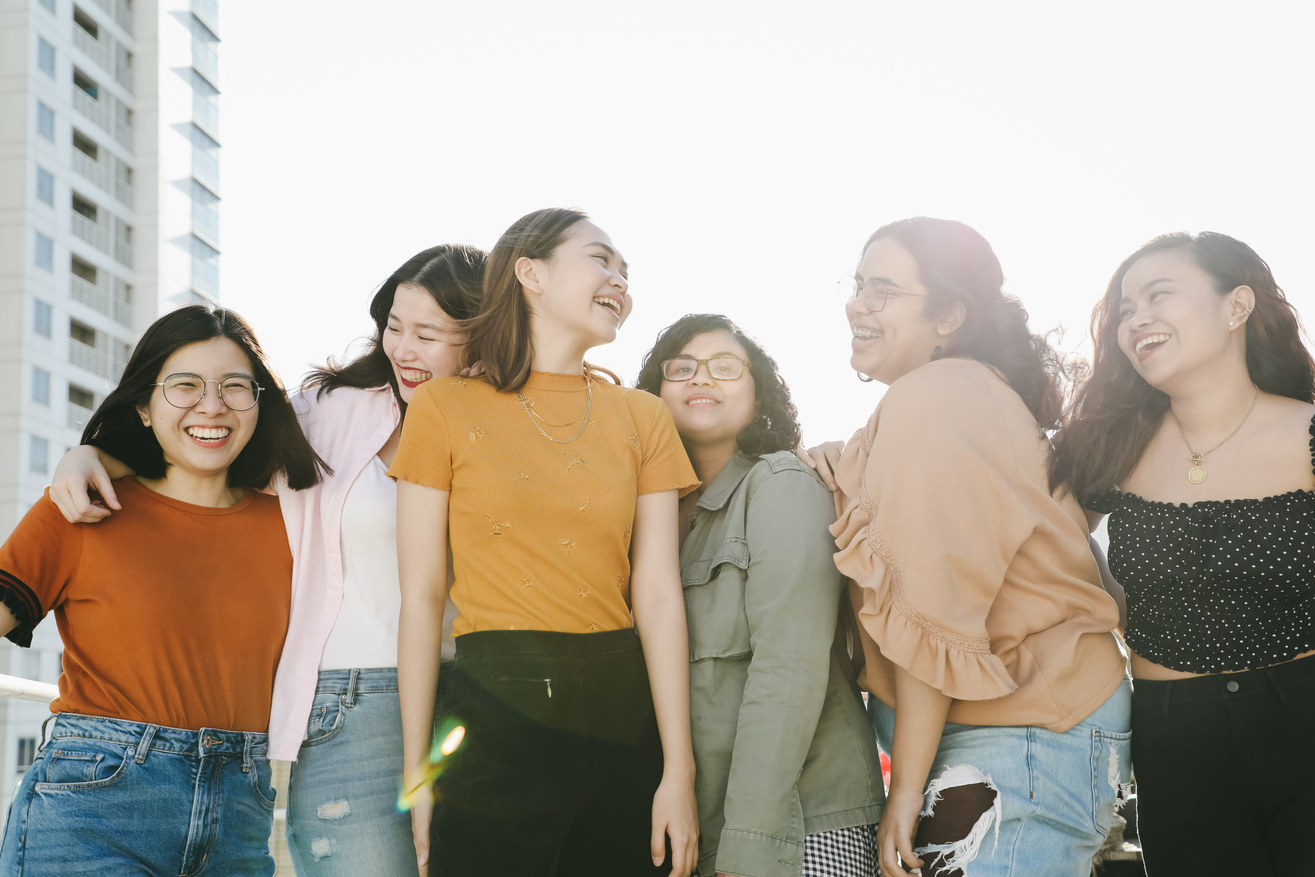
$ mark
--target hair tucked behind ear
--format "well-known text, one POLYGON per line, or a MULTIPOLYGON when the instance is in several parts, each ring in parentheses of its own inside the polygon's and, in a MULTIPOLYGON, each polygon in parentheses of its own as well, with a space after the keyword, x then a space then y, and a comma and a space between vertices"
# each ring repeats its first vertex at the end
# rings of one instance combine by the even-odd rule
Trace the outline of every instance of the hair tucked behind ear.
POLYGON ((754 381, 757 416, 737 435, 737 448, 743 454, 755 459, 765 454, 797 448, 801 438, 796 407, 791 400, 788 386, 780 375, 776 361, 753 339, 727 317, 719 314, 691 314, 683 317, 660 332, 653 348, 644 355, 636 387, 660 397, 662 382, 661 363, 675 356, 698 335, 719 330, 728 331, 748 354, 750 375, 754 381))
POLYGON ((1216 293, 1223 296, 1240 286, 1249 286, 1255 294, 1255 305, 1245 324, 1247 369, 1252 382, 1265 392, 1309 402, 1315 401, 1315 363, 1301 340, 1302 331, 1297 313, 1277 284, 1267 263, 1246 244, 1222 233, 1204 232, 1194 236, 1186 233, 1167 234, 1151 240, 1122 262, 1112 277, 1103 298, 1092 313, 1091 332, 1096 352, 1090 374, 1077 389, 1063 428, 1055 437, 1049 477, 1053 489, 1066 488, 1082 499, 1115 486, 1132 473, 1168 409, 1169 397, 1144 381, 1118 346, 1123 277, 1139 259, 1154 251, 1178 250, 1213 278, 1216 293))
POLYGON ((1003 293, 1003 269, 989 244, 977 231, 960 222, 926 217, 916 217, 893 222, 875 231, 864 246, 864 252, 878 239, 894 239, 916 259, 920 279, 928 292, 924 306, 926 315, 934 320, 955 304, 963 305, 965 316, 951 343, 940 355, 972 358, 996 368, 1021 397, 1040 426, 1047 430, 1057 427, 1061 417, 1066 360, 1043 336, 1030 332, 1027 312, 1018 298, 1003 293))

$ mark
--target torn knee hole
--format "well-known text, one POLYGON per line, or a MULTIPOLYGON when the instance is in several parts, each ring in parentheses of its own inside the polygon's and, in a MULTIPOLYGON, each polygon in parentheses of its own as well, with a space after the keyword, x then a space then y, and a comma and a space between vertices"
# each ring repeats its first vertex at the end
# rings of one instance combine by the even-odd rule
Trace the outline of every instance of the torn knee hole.
POLYGON ((926 860, 925 873, 932 875, 950 875, 960 872, 963 866, 975 859, 987 834, 993 831, 997 842, 1002 813, 999 791, 992 779, 973 765, 948 766, 940 777, 928 784, 926 802, 915 841, 915 851, 926 860))

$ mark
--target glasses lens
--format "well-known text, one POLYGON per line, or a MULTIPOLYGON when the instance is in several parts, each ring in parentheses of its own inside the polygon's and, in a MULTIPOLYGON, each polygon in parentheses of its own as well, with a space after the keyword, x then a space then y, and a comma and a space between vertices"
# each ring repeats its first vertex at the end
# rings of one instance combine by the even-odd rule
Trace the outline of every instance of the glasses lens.
POLYGON ((717 380, 735 380, 741 377, 743 364, 739 358, 727 356, 714 358, 708 361, 708 368, 712 377, 717 380))
POLYGON ((230 379, 221 384, 221 397, 224 403, 231 409, 237 411, 247 410, 255 405, 259 394, 259 388, 254 381, 246 379, 230 379))
POLYGON ((864 286, 865 304, 871 312, 878 312, 883 309, 887 301, 889 291, 887 286, 881 281, 873 279, 868 281, 864 286))
POLYGON ((837 280, 837 288, 843 301, 847 302, 853 299, 857 293, 858 286, 854 277, 850 276, 843 276, 837 280))
POLYGON ((199 376, 187 374, 177 374, 166 377, 163 382, 163 391, 166 401, 177 408, 190 408, 196 405, 202 398, 205 384, 199 376))
POLYGON ((697 360, 681 356, 663 362, 662 368, 664 379, 671 381, 684 381, 690 379, 697 369, 697 360))

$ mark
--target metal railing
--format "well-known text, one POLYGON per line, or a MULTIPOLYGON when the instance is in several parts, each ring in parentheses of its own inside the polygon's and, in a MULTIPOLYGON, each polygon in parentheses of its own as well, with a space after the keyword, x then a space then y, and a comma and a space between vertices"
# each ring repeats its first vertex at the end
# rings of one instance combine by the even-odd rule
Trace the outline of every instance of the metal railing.
POLYGON ((110 115, 109 98, 99 99, 92 97, 76 85, 72 85, 72 102, 76 110, 108 132, 113 130, 110 115))
POLYGON ((76 173, 94 183, 107 193, 114 194, 112 175, 107 165, 103 164, 75 147, 72 151, 72 167, 76 173))
POLYGON ((130 151, 134 149, 133 123, 127 113, 126 107, 120 105, 114 119, 113 132, 116 140, 123 146, 130 151))
POLYGON ((72 226, 72 231, 74 235, 108 254, 111 250, 110 245, 110 234, 109 229, 75 211, 71 214, 72 226))
POLYGON ((58 696, 59 692, 57 685, 6 675, 0 675, 0 695, 35 702, 48 704, 58 696))
POLYGON ((71 402, 67 405, 67 426, 72 429, 82 430, 92 415, 93 411, 71 402))
POLYGON ((113 254, 117 261, 130 268, 133 266, 133 248, 130 240, 116 235, 114 242, 114 249, 113 254))
POLYGON ((94 61, 104 70, 109 71, 113 69, 111 58, 111 48, 108 42, 93 36, 76 22, 72 24, 74 46, 94 61))
POLYGON ((104 314, 110 316, 123 325, 131 326, 132 319, 130 302, 106 289, 73 274, 70 278, 70 291, 72 299, 87 305, 104 314))

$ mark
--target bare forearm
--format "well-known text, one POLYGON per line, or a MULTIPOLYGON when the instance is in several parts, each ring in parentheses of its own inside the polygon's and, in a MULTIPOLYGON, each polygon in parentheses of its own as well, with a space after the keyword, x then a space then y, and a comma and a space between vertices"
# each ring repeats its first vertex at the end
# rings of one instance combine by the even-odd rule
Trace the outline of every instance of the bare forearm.
POLYGON ((953 699, 935 688, 917 679, 903 668, 897 668, 895 682, 895 729, 891 759, 892 767, 891 792, 915 792, 920 796, 925 787, 953 699))
POLYGON ((663 751, 665 771, 686 772, 692 777, 694 769, 690 731, 688 643, 683 601, 668 599, 649 600, 643 607, 637 602, 634 609, 636 627, 644 652, 663 751))

